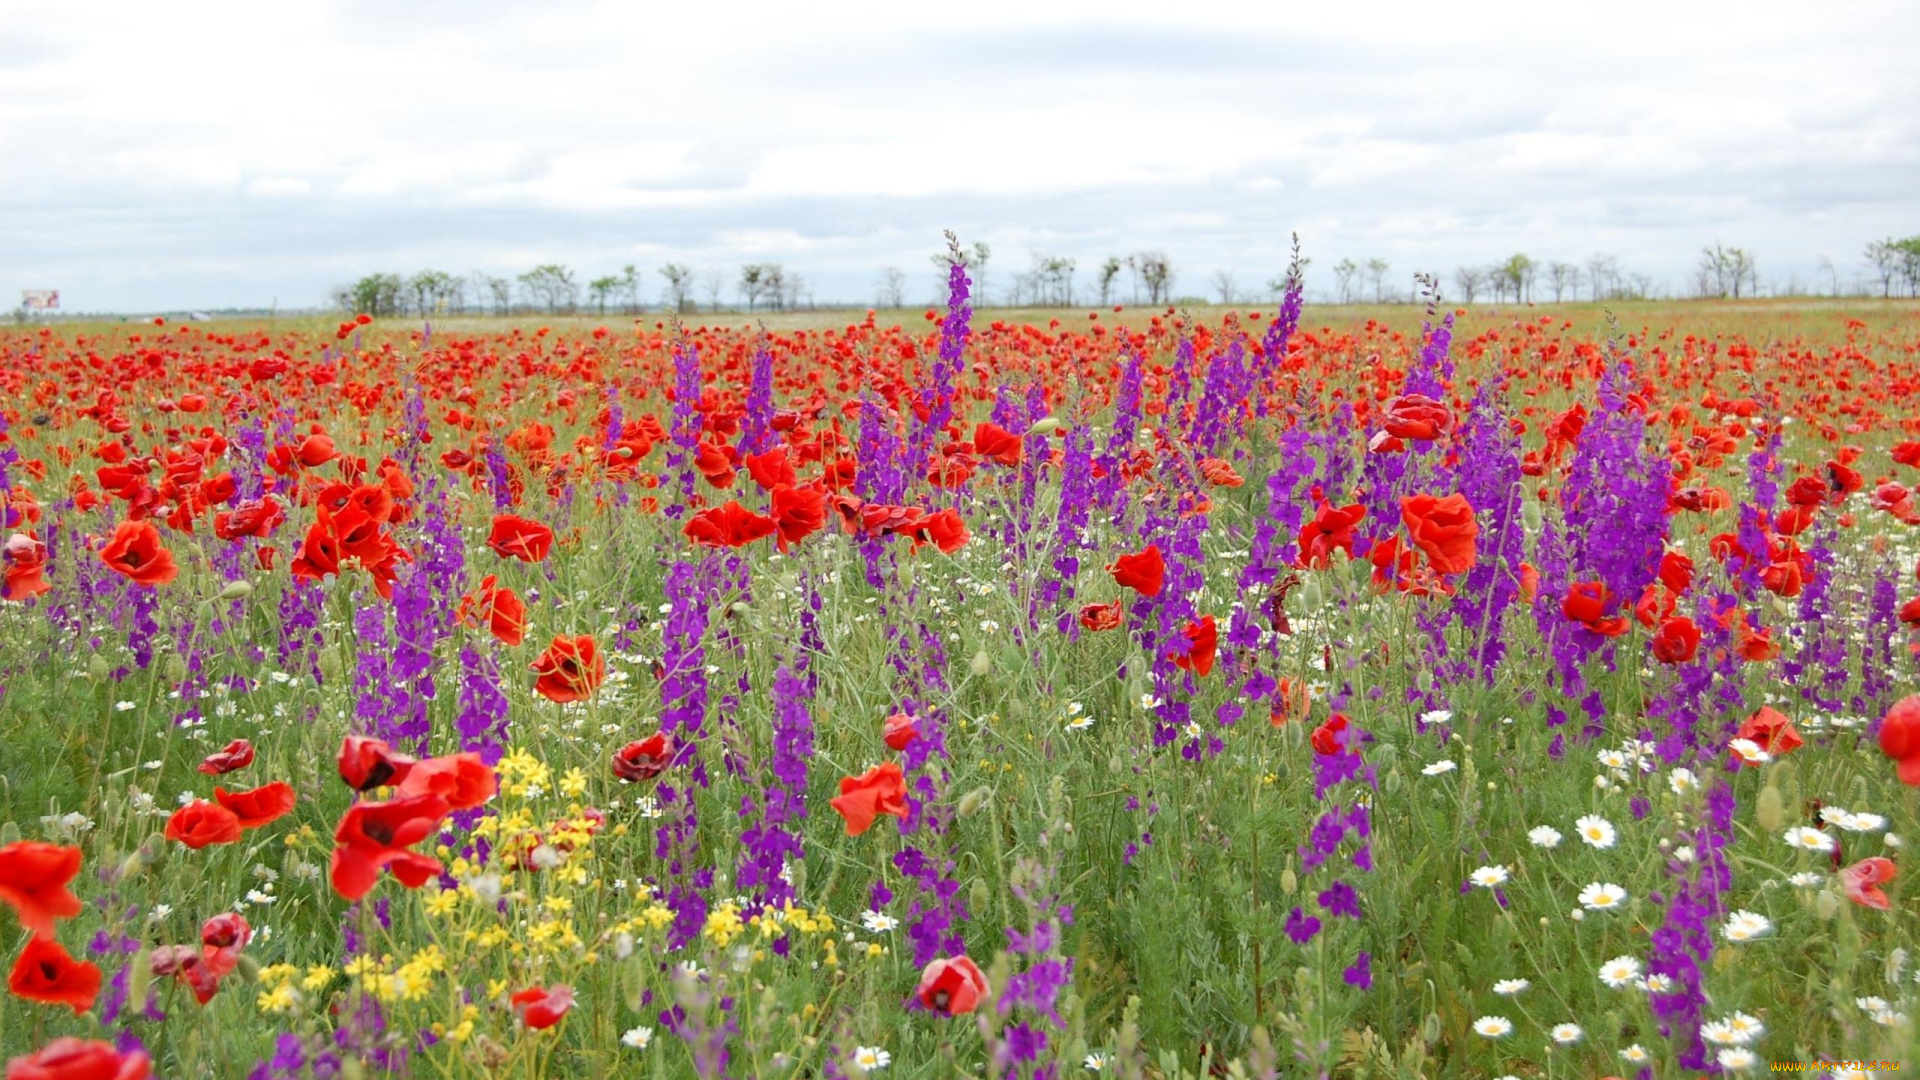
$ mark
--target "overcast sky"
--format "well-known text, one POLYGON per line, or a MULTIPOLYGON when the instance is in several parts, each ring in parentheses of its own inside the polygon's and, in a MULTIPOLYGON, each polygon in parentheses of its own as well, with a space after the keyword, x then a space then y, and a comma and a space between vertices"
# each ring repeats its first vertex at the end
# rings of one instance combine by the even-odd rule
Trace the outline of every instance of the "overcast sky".
POLYGON ((1524 251, 1545 261, 1606 253, 1683 289, 1702 245, 1715 239, 1755 250, 1763 281, 1813 280, 1823 254, 1852 280, 1868 239, 1920 232, 1920 3, 1887 2, 1267 4, 1000 2, 846 4, 389 2, 181 4, 0 2, 0 296, 58 287, 66 309, 138 311, 245 305, 318 306, 333 286, 374 270, 514 273, 540 262, 570 263, 584 279, 637 263, 651 303, 667 260, 736 272, 742 261, 777 261, 806 277, 817 299, 871 302, 882 266, 905 268, 914 302, 932 297, 941 228, 993 246, 988 285, 995 292, 1038 251, 1078 257, 1082 282, 1104 256, 1158 247, 1173 258, 1179 294, 1202 293, 1216 268, 1258 288, 1284 268, 1289 232, 1301 233, 1321 293, 1341 257, 1389 259, 1394 280, 1524 251))

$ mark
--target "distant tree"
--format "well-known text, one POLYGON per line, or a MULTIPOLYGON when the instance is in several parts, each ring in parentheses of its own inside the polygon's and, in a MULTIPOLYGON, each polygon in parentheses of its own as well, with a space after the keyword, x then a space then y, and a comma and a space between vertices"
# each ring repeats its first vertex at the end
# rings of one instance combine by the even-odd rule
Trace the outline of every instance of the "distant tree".
POLYGON ((1236 303, 1237 299, 1235 274, 1230 270, 1221 269, 1214 272, 1211 281, 1213 291, 1219 298, 1219 302, 1225 306, 1230 306, 1236 303))
POLYGON ((513 282, 509 279, 492 275, 482 271, 474 271, 471 276, 474 283, 476 294, 484 304, 490 298, 495 315, 505 315, 511 312, 513 282))
POLYGON ((1072 306, 1072 278, 1078 262, 1070 257, 1034 253, 1031 280, 1039 285, 1039 294, 1035 298, 1036 302, 1056 306, 1072 306))
POLYGON ((878 284, 878 294, 876 306, 882 309, 897 309, 903 307, 905 302, 906 273, 897 266, 888 266, 881 269, 878 284))
POLYGON ((718 311, 721 305, 720 300, 725 282, 725 275, 719 269, 708 269, 702 273, 701 283, 707 299, 709 310, 718 311))
POLYGON ((1869 242, 1865 252, 1867 260, 1872 267, 1883 289, 1883 298, 1890 297, 1893 283, 1900 275, 1901 264, 1898 242, 1890 238, 1869 242))
POLYGON ((1129 264, 1135 268, 1140 282, 1147 287, 1147 299, 1150 304, 1158 305, 1171 296, 1172 285, 1175 278, 1174 270, 1170 261, 1163 251, 1141 251, 1129 257, 1129 264))
POLYGON ((1460 291, 1464 304, 1473 304, 1477 294, 1486 282, 1486 272, 1480 268, 1471 266, 1458 266, 1453 275, 1456 286, 1460 291))
POLYGON ((1702 249, 1698 277, 1701 294, 1719 297, 1730 296, 1738 300, 1744 293, 1751 295, 1757 291, 1757 266, 1753 255, 1744 249, 1726 247, 1716 242, 1702 249))
POLYGON ((1350 258, 1344 258, 1333 267, 1339 303, 1347 304, 1352 302, 1355 286, 1358 282, 1361 267, 1350 258))
POLYGON ((1906 282, 1911 296, 1920 296, 1920 236, 1914 236, 1898 241, 1893 244, 1897 257, 1900 274, 1906 282))
POLYGON ((640 287, 641 273, 634 264, 625 264, 618 282, 627 300, 626 313, 630 315, 639 313, 642 308, 640 297, 640 287))
POLYGON ((1606 254, 1593 254, 1586 260, 1586 270, 1593 301, 1611 298, 1617 290, 1620 271, 1617 257, 1606 254))
POLYGON ((578 290, 572 269, 560 264, 544 264, 520 275, 518 279, 523 289, 536 304, 545 306, 549 314, 573 310, 577 302, 578 290))
POLYGON ((406 292, 416 313, 424 318, 442 309, 442 305, 452 298, 458 279, 449 274, 434 270, 423 270, 410 277, 406 283, 406 292))
POLYGON ((406 281, 396 274, 377 273, 368 275, 347 286, 336 289, 333 295, 335 303, 351 313, 364 313, 377 317, 387 317, 401 314, 408 293, 406 281))
POLYGON ((1365 268, 1373 289, 1375 303, 1383 303, 1385 299, 1384 284, 1386 274, 1390 267, 1390 263, 1383 258, 1375 257, 1369 259, 1365 268))
POLYGON ((685 264, 669 263, 660 267, 658 272, 666 283, 663 299, 674 311, 685 313, 690 309, 689 297, 694 281, 694 270, 685 264))
POLYGON ((1532 299, 1533 286, 1537 275, 1537 263, 1529 256, 1523 253, 1516 253, 1508 258, 1504 264, 1504 271, 1517 303, 1526 303, 1532 299))
POLYGON ((1110 304, 1114 284, 1123 267, 1122 259, 1114 256, 1110 256, 1102 262, 1097 279, 1099 290, 1099 303, 1103 308, 1110 304))
POLYGON ((1818 259, 1816 266, 1817 271, 1828 276, 1830 285, 1829 295, 1837 297, 1839 293, 1838 289, 1837 270, 1831 258, 1823 254, 1818 259))
POLYGON ((1548 282, 1553 294, 1554 303, 1560 303, 1566 295, 1577 291, 1580 274, 1579 268, 1574 264, 1557 260, 1549 263, 1547 269, 1548 282))
POLYGON ((986 292, 986 269, 991 257, 991 248, 983 242, 976 242, 971 249, 960 247, 956 241, 930 257, 937 271, 936 302, 944 301, 948 294, 951 270, 956 262, 965 266, 971 283, 970 294, 975 297, 984 297, 986 292))
POLYGON ((608 275, 590 280, 588 287, 590 302, 594 304, 599 315, 605 316, 607 301, 623 287, 623 279, 616 275, 608 275))
POLYGON ((765 289, 765 269, 760 263, 742 265, 737 291, 746 303, 750 313, 755 310, 758 301, 765 289))

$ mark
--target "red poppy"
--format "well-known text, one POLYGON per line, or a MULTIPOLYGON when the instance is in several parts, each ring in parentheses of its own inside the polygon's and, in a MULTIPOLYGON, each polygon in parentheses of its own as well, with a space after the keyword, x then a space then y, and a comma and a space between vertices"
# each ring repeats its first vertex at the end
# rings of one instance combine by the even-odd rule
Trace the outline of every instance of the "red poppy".
POLYGON ((898 763, 888 762, 874 767, 858 777, 843 777, 840 782, 840 794, 828 804, 845 819, 847 836, 857 836, 868 830, 877 815, 889 815, 904 820, 907 814, 903 773, 898 763))
POLYGON ((574 999, 571 987, 561 984, 548 989, 535 985, 512 995, 510 1001, 516 1013, 529 1028, 537 1030, 549 1028, 558 1023, 572 1007, 574 999))
POLYGON ((284 511, 279 501, 270 496, 259 499, 245 501, 228 510, 217 513, 214 518, 214 532, 222 540, 233 540, 245 537, 266 538, 284 519, 284 511))
POLYGON ((412 767, 396 789, 399 795, 435 795, 445 800, 451 810, 476 809, 486 802, 498 791, 498 781, 494 769, 484 763, 478 753, 465 752, 422 760, 412 767))
POLYGON ((1780 646, 1771 639, 1771 628, 1755 628, 1743 619, 1738 628, 1737 650, 1747 662, 1763 662, 1779 656, 1780 646))
POLYGON ((1662 663, 1673 664, 1689 662, 1694 658, 1701 639, 1701 631, 1690 617, 1681 616, 1665 619, 1652 640, 1651 649, 1654 657, 1662 663))
POLYGON ((150 1074, 150 1058, 144 1050, 121 1052, 105 1041, 61 1037, 53 1040, 35 1053, 11 1059, 6 1066, 5 1080, 147 1080, 150 1074))
POLYGON ((961 1015, 973 1012, 986 996, 989 989, 985 976, 971 959, 963 955, 955 957, 934 959, 924 968, 915 990, 915 998, 922 1007, 945 1016, 961 1015))
POLYGON ((886 717, 883 723, 883 740, 888 747, 895 751, 904 751, 911 742, 919 735, 916 718, 906 713, 895 713, 886 717))
POLYGON ((748 473, 761 488, 770 492, 782 486, 791 486, 797 483, 798 477, 793 465, 789 462, 786 447, 778 446, 764 453, 747 456, 744 461, 748 473))
POLYGON ((229 792, 217 786, 214 791, 216 801, 235 815, 242 829, 251 829, 263 826, 290 812, 296 801, 295 791, 288 783, 276 781, 247 791, 229 792))
POLYGON ((1664 553, 1661 561, 1658 575, 1660 582, 1675 594, 1684 593, 1691 584, 1695 568, 1693 560, 1679 551, 1669 550, 1664 553))
POLYGON ((1840 877, 1844 894, 1851 900, 1864 906, 1880 910, 1890 910, 1891 901, 1879 886, 1894 879, 1897 873, 1895 864, 1888 858, 1875 856, 1864 859, 1840 871, 1840 877))
POLYGON ((1443 498, 1423 493, 1401 500, 1401 516, 1414 546, 1424 553, 1435 572, 1442 574, 1459 574, 1471 569, 1476 559, 1477 522, 1472 507, 1462 494, 1456 493, 1443 498))
POLYGON ((1571 583, 1562 605, 1562 614, 1569 620, 1583 624, 1592 632, 1609 637, 1618 637, 1629 629, 1629 620, 1623 616, 1607 616, 1612 597, 1605 584, 1599 581, 1571 583))
POLYGON ((82 862, 82 849, 32 841, 17 841, 0 847, 0 900, 12 907, 22 926, 30 935, 51 936, 57 920, 71 917, 82 911, 82 903, 67 887, 77 874, 82 862))
POLYGON ((1803 740, 1791 720, 1770 706, 1763 706, 1744 721, 1736 733, 1736 738, 1751 740, 1764 751, 1777 758, 1803 746, 1803 740))
POLYGON ((228 744, 225 748, 208 756, 200 763, 198 770, 204 774, 214 776, 223 775, 245 767, 253 762, 255 754, 252 744, 247 739, 237 739, 228 744))
POLYGON ((463 625, 476 629, 485 627, 499 640, 509 646, 518 646, 523 641, 526 624, 526 607, 520 597, 510 588, 499 586, 495 575, 487 575, 475 591, 462 598, 459 610, 459 618, 463 625))
POLYGON ((963 519, 957 510, 949 508, 927 518, 923 527, 924 536, 945 554, 951 555, 957 552, 969 542, 971 535, 963 519))
POLYGON ((1243 486, 1244 480, 1227 461, 1217 458, 1203 458, 1197 462, 1197 467, 1202 476, 1211 484, 1218 487, 1237 488, 1243 486))
POLYGON ((1349 718, 1342 712, 1333 712, 1328 719, 1314 729, 1310 736, 1310 743, 1316 754, 1327 755, 1339 753, 1345 745, 1349 722, 1349 718))
POLYGON ((1897 774, 1902 783, 1920 787, 1920 695, 1911 695, 1896 703, 1888 712, 1879 731, 1879 744, 1884 754, 1898 763, 1897 774))
POLYGON ((628 743, 613 755, 611 765, 613 775, 625 782, 641 782, 658 776, 669 766, 676 750, 672 737, 664 732, 658 732, 644 739, 628 743))
POLYGON ((1337 508, 1321 500, 1314 519, 1302 527, 1297 540, 1300 554, 1295 565, 1304 568, 1324 569, 1329 567, 1333 550, 1341 550, 1351 556, 1353 544, 1356 538, 1353 531, 1365 515, 1365 507, 1359 503, 1337 508))
POLYGON ((731 500, 722 506, 706 509, 692 516, 682 531, 689 539, 704 546, 738 548, 774 533, 778 526, 773 519, 746 509, 736 500, 731 500))
POLYGON ((217 995, 221 976, 208 966, 204 958, 204 950, 182 944, 178 945, 162 945, 155 948, 149 956, 149 970, 155 978, 173 977, 188 987, 200 1004, 205 1005, 217 995))
POLYGON ((1120 555, 1108 569, 1118 584, 1133 589, 1143 596, 1156 597, 1162 592, 1164 575, 1164 562, 1158 544, 1151 544, 1141 552, 1120 555))
POLYGON ((442 870, 439 860, 408 849, 433 833, 449 810, 447 802, 437 795, 409 795, 382 802, 358 802, 348 809, 336 828, 330 878, 334 891, 349 901, 360 901, 376 884, 382 870, 390 870, 406 888, 418 888, 442 870))
POLYGON ((302 466, 311 469, 336 459, 341 456, 332 439, 324 434, 313 434, 304 439, 294 451, 294 456, 302 466))
POLYGON ((545 524, 513 515, 495 515, 487 545, 498 555, 531 563, 543 562, 548 556, 554 540, 553 530, 545 524))
POLYGON ((99 550, 100 557, 110 568, 137 583, 152 587, 166 584, 176 579, 178 571, 172 553, 161 544, 158 531, 151 521, 142 519, 119 523, 109 541, 99 550))
POLYGON ((1451 412, 1445 404, 1423 394, 1414 393, 1398 396, 1385 405, 1384 428, 1386 433, 1397 438, 1424 441, 1434 440, 1451 429, 1453 420, 1451 412))
POLYGON ((556 636, 546 650, 530 667, 538 676, 534 689, 543 696, 556 703, 566 703, 588 699, 606 677, 606 659, 598 653, 597 645, 592 635, 580 635, 575 637, 556 636))
POLYGON ((1008 466, 1018 465, 1022 457, 1023 446, 1019 437, 992 423, 983 422, 976 425, 973 438, 974 451, 981 457, 1008 466))
POLYGON ((166 839, 177 840, 192 849, 201 849, 209 846, 236 842, 241 839, 242 831, 239 818, 233 811, 221 805, 203 800, 195 800, 175 811, 170 817, 164 830, 166 839))
POLYGON ((718 489, 730 489, 737 473, 728 452, 731 448, 704 441, 700 446, 694 461, 695 467, 709 484, 718 489))
POLYGON ((19 602, 51 590, 51 585, 44 579, 45 561, 45 546, 36 538, 17 532, 9 537, 4 549, 5 567, 4 579, 0 579, 0 599, 19 602))
POLYGON ((1079 622, 1088 631, 1100 631, 1118 628, 1122 623, 1122 609, 1118 602, 1103 604, 1089 604, 1082 607, 1079 613, 1079 622))
POLYGON ((341 778, 353 791, 366 792, 376 788, 400 783, 418 762, 414 757, 395 752, 385 741, 359 736, 346 736, 337 759, 337 770, 341 778))
POLYGON ((782 552, 824 526, 827 496, 824 490, 815 486, 796 487, 781 485, 772 490, 769 510, 777 531, 776 545, 782 552))
POLYGON ((1211 671, 1216 657, 1217 647, 1217 632, 1215 616, 1207 615, 1197 621, 1189 622, 1183 631, 1188 643, 1186 652, 1172 657, 1177 668, 1192 671, 1195 675, 1204 677, 1211 671))
POLYGON ((102 973, 95 964, 74 959, 54 938, 33 935, 11 970, 8 986, 11 992, 21 998, 46 1004, 67 1005, 77 1015, 86 1012, 94 1004, 102 983, 102 973))

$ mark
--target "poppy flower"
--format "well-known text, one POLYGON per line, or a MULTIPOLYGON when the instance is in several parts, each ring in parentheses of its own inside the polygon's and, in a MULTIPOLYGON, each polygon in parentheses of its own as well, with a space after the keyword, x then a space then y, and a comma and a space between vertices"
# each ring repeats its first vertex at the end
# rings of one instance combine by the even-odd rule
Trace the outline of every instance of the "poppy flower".
POLYGON ((1758 711, 1746 719, 1738 729, 1735 738, 1750 740, 1767 753, 1777 758, 1803 746, 1803 740, 1790 719, 1770 706, 1762 706, 1758 711))
POLYGON ((1889 910, 1891 906, 1890 900, 1880 886, 1896 877, 1896 865, 1888 858, 1875 856, 1864 859, 1840 871, 1839 875, 1844 893, 1849 899, 1864 906, 1880 910, 1889 910))
POLYGON ((178 571, 172 553, 161 544, 158 531, 151 521, 142 519, 121 522, 98 554, 108 567, 137 583, 152 587, 166 584, 176 579, 178 571))
POLYGON ((676 749, 672 737, 664 732, 658 732, 644 739, 630 742, 614 753, 611 763, 612 773, 623 782, 641 782, 656 777, 668 767, 676 749))
POLYGON ((67 1005, 76 1015, 86 1012, 94 1004, 102 983, 101 969, 89 962, 77 960, 52 938, 37 935, 30 938, 11 971, 8 984, 10 991, 17 997, 46 1004, 67 1005))
POLYGON ((31 935, 51 937, 57 920, 71 917, 82 911, 82 903, 67 887, 77 874, 82 862, 82 849, 32 841, 17 841, 0 847, 0 900, 12 907, 22 926, 31 935))
POLYGON ((105 1041, 61 1037, 53 1040, 35 1053, 11 1059, 6 1066, 5 1080, 147 1080, 150 1074, 150 1058, 143 1050, 121 1052, 105 1041))
POLYGON ((534 689, 543 696, 554 702, 563 703, 586 700, 606 677, 606 659, 598 653, 597 644, 590 634, 571 638, 556 636, 546 650, 530 667, 538 676, 534 689))
POLYGON ((1343 712, 1333 712, 1329 718, 1314 729, 1310 736, 1310 744, 1316 753, 1322 755, 1332 755, 1340 752, 1346 741, 1349 719, 1343 712))
POLYGON ((1158 544, 1151 544, 1141 552, 1120 555, 1108 569, 1119 585, 1133 589, 1142 596, 1157 597, 1163 589, 1164 577, 1164 562, 1158 544))
POLYGON ((238 815, 227 807, 203 800, 195 800, 180 808, 171 815, 164 830, 166 839, 179 841, 189 848, 197 850, 212 845, 232 843, 241 839, 242 829, 238 815))
POLYGON ((354 791, 364 792, 401 782, 418 761, 413 757, 395 752, 384 741, 361 736, 346 736, 337 759, 337 771, 344 782, 354 791))
POLYGON ((20 602, 51 590, 51 585, 44 579, 45 563, 45 545, 32 536, 16 533, 9 537, 4 549, 5 567, 4 578, 0 578, 0 599, 20 602))
POLYGON ((985 977, 974 961, 963 955, 955 957, 934 959, 924 968, 915 990, 915 998, 922 1007, 945 1016, 961 1015, 973 1012, 987 995, 989 988, 985 977))
POLYGON ((1478 530, 1473 508, 1462 494, 1455 493, 1444 497, 1422 494, 1401 499, 1401 515, 1412 542, 1427 558, 1434 571, 1441 574, 1459 574, 1471 569, 1476 561, 1476 539, 1478 530))
POLYGON ((1189 622, 1183 631, 1188 643, 1186 652, 1172 657, 1177 668, 1192 671, 1195 675, 1204 677, 1211 671, 1216 657, 1217 645, 1217 632, 1215 616, 1207 615, 1196 621, 1189 622))
POLYGON ((789 461, 786 446, 778 446, 764 453, 746 456, 744 463, 750 476, 762 489, 770 492, 782 486, 791 486, 797 483, 797 472, 789 461))
POLYGON ((545 524, 513 515, 497 515, 493 518, 488 543, 489 548, 502 557, 518 559, 530 563, 542 562, 548 557, 554 540, 553 530, 545 524))
POLYGON ((232 509, 217 513, 214 518, 214 532, 222 540, 233 540, 245 537, 265 538, 284 520, 284 511, 279 501, 268 496, 236 504, 232 509))
POLYGON ((294 451, 294 458, 303 466, 310 469, 318 467, 341 456, 332 439, 324 434, 313 434, 304 439, 294 451))
POLYGON ((781 485, 773 489, 770 498, 769 515, 774 522, 777 533, 776 544, 782 552, 824 526, 827 496, 824 490, 815 486, 796 487, 781 485))
POLYGON ((738 548, 774 533, 778 526, 773 519, 746 509, 736 500, 731 500, 722 506, 710 508, 693 515, 683 530, 684 535, 696 543, 704 546, 738 548))
POLYGON ((1320 500, 1314 519, 1302 527, 1296 541, 1300 552, 1296 565, 1302 568, 1327 569, 1330 565, 1332 552, 1339 549, 1351 556, 1355 538, 1354 529, 1365 516, 1365 507, 1359 503, 1337 508, 1320 500))
POLYGON ((703 442, 696 453, 694 463, 696 468, 710 485, 718 489, 730 489, 737 473, 727 451, 731 449, 709 442, 703 442))
POLYGON ((474 629, 485 628, 507 646, 518 646, 523 641, 526 624, 526 606, 512 589, 498 586, 496 575, 487 575, 475 591, 462 598, 459 610, 459 617, 462 624, 474 629))
POLYGON ((276 781, 247 791, 229 792, 217 786, 214 791, 215 800, 235 815, 242 829, 254 829, 268 824, 289 812, 295 804, 296 798, 294 789, 288 783, 276 781))
POLYGON ((1008 466, 1018 465, 1022 457, 1023 446, 1019 437, 992 423, 983 422, 976 425, 972 441, 976 453, 981 457, 1008 466))
POLYGON ((1270 701, 1269 720, 1271 726, 1280 727, 1297 718, 1305 718, 1311 705, 1311 688, 1305 679, 1284 676, 1279 679, 1270 701))
POLYGON ((1453 421, 1451 412, 1445 404, 1423 394, 1415 393, 1398 396, 1386 404, 1384 415, 1384 431, 1397 438, 1424 441, 1434 440, 1451 429, 1453 421))
MULTIPOLYGON (((217 995, 221 976, 206 963, 203 950, 185 944, 157 946, 151 953, 149 959, 149 970, 155 978, 173 977, 187 987, 201 1005, 206 1005, 217 995)), ((237 956, 233 962, 237 967, 237 956)))
POLYGON ((1672 593, 1679 594, 1686 592, 1692 581, 1695 565, 1692 559, 1679 551, 1667 550, 1662 557, 1658 574, 1659 579, 1672 593))
POLYGON ((530 1029, 540 1030, 554 1026, 567 1014, 574 1002, 571 986, 560 984, 548 989, 536 985, 513 994, 510 1000, 515 1012, 530 1029))
POLYGON ((1907 785, 1920 786, 1920 695, 1913 695, 1902 699, 1891 708, 1883 720, 1879 733, 1879 744, 1884 754, 1898 763, 1898 778, 1907 785))
POLYGON ((414 765, 396 788, 400 795, 436 795, 445 800, 451 810, 475 809, 483 805, 497 792, 498 782, 494 769, 485 764, 478 753, 466 752, 423 760, 414 765))
POLYGON ((238 739, 229 743, 225 748, 206 757, 198 767, 198 771, 206 775, 217 776, 236 771, 252 763, 256 754, 252 745, 247 739, 238 739))
POLYGON ((1102 604, 1089 604, 1082 607, 1078 616, 1081 626, 1090 631, 1100 631, 1118 628, 1122 623, 1121 605, 1117 602, 1102 604))
POLYGON ((1654 657, 1662 663, 1673 664, 1688 662, 1694 658, 1702 635, 1701 631, 1690 617, 1681 616, 1666 619, 1660 626, 1651 643, 1651 650, 1654 657))
POLYGON ((903 773, 898 763, 888 762, 874 767, 858 777, 843 777, 840 782, 840 794, 828 804, 845 819, 847 836, 858 836, 870 828, 877 815, 889 815, 904 820, 907 814, 903 773))
POLYGON ((944 554, 952 555, 965 546, 972 537, 964 521, 957 510, 949 508, 927 518, 923 529, 926 539, 932 542, 944 554))
POLYGON ((1211 484, 1218 487, 1237 488, 1243 486, 1244 480, 1227 461, 1217 458, 1203 458, 1197 462, 1198 471, 1211 484))
POLYGON ((916 717, 903 713, 895 713, 886 717, 883 723, 883 742, 894 751, 904 751, 911 742, 919 736, 916 717))
POLYGON ((1594 633, 1609 637, 1616 637, 1626 633, 1630 622, 1623 616, 1607 616, 1611 599, 1610 591, 1600 580, 1571 583, 1562 604, 1562 614, 1569 620, 1583 624, 1594 633))
POLYGON ((1736 648, 1742 657, 1749 662, 1765 662, 1778 656, 1781 650, 1779 645, 1772 640, 1770 628, 1756 628, 1749 623, 1743 620, 1738 628, 1736 648))
POLYGON ((418 888, 442 870, 439 860, 408 850, 434 832, 450 808, 440 795, 405 795, 383 802, 359 802, 350 807, 337 826, 330 870, 330 882, 337 893, 350 902, 362 899, 377 882, 382 870, 390 870, 406 888, 418 888))

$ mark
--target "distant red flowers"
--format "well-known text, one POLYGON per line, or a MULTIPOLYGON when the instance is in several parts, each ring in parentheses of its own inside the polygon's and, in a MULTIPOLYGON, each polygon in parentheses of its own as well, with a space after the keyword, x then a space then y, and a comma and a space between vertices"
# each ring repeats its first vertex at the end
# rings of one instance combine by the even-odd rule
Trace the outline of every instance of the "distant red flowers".
POLYGON ((566 985, 556 985, 547 989, 536 985, 512 994, 510 1002, 515 1012, 529 1029, 540 1030, 554 1026, 569 1012, 574 1002, 572 988, 566 985))

